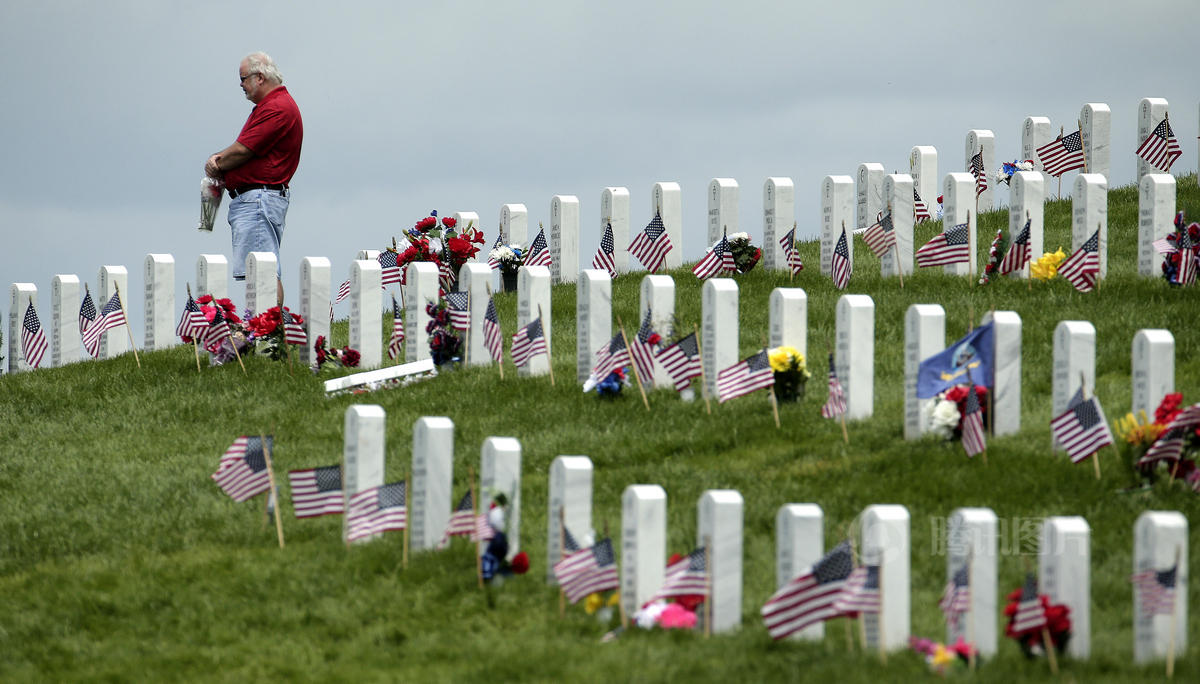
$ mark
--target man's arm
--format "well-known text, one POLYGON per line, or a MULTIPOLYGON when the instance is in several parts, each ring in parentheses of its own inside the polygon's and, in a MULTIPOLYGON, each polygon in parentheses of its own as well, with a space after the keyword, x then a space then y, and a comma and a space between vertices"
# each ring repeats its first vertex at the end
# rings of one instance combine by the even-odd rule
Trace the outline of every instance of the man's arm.
POLYGON ((209 177, 220 178, 224 172, 238 167, 249 161, 255 155, 251 149, 236 141, 228 147, 210 156, 205 165, 205 172, 209 177))

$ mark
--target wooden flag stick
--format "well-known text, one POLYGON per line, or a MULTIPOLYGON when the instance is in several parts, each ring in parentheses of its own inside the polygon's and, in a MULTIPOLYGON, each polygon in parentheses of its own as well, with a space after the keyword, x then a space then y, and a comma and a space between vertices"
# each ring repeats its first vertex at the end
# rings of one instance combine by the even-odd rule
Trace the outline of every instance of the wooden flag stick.
POLYGON ((408 512, 410 508, 408 504, 409 498, 409 493, 411 490, 411 471, 406 471, 405 476, 405 506, 406 520, 402 535, 402 567, 407 570, 410 542, 410 538, 408 512))
MULTIPOLYGON (((270 446, 265 435, 260 433, 260 437, 262 445, 264 457, 268 474, 270 490, 268 494, 268 503, 270 500, 270 496, 274 495, 276 491, 276 483, 272 463, 270 446)), ((277 532, 279 546, 282 550, 285 545, 280 513, 280 501, 276 495, 276 503, 274 507, 274 514, 277 532)))
POLYGON ((704 604, 704 634, 705 638, 711 637, 712 629, 713 605, 712 549, 711 544, 711 538, 708 534, 704 536, 705 560, 705 576, 706 594, 704 604))
MULTIPOLYGON (((1178 603, 1178 597, 1173 597, 1170 616, 1170 627, 1166 666, 1166 675, 1169 680, 1173 678, 1176 644, 1176 635, 1178 615, 1177 607, 1178 603)), ((1174 566, 1176 573, 1176 592, 1179 592, 1178 572, 1178 568, 1181 557, 1181 545, 1176 545, 1174 560, 1174 566)))
MULTIPOLYGON (((480 502, 476 492, 473 465, 469 469, 469 489, 472 499, 474 519, 474 525, 478 527, 478 517, 480 513, 480 502)), ((476 533, 476 547, 475 554, 476 560, 477 582, 480 589, 484 588, 484 583, 482 571, 482 541, 476 533)))
POLYGON ((228 336, 232 348, 239 363, 239 365, 243 371, 244 375, 248 375, 245 368, 244 364, 241 358, 240 353, 237 348, 236 343, 233 337, 231 328, 229 329, 228 336))
POLYGON ((694 334, 696 338, 697 349, 702 361, 701 365, 700 384, 701 392, 705 402, 706 410, 706 415, 711 415, 711 405, 709 396, 707 390, 706 380, 703 368, 703 358, 700 335, 699 335, 697 326, 694 322, 693 327, 694 334))
MULTIPOLYGON (((193 334, 193 344, 198 374, 201 370, 198 348, 198 339, 197 335, 193 334)), ((192 298, 190 283, 187 283, 187 291, 190 301, 192 298)), ((87 285, 85 282, 85 292, 87 289, 87 285)))
MULTIPOLYGON (((777 396, 774 390, 774 382, 769 389, 769 394, 774 420, 777 430, 781 428, 778 407, 778 403, 777 396)), ((763 352, 768 355, 768 364, 769 362, 769 352, 767 347, 765 338, 760 337, 760 341, 763 345, 763 352)))
POLYGON ((553 371, 553 362, 551 352, 551 347, 550 342, 545 325, 545 321, 543 315, 540 303, 538 306, 539 319, 541 322, 544 341, 544 344, 546 348, 547 363, 552 386, 555 386, 555 381, 553 371))
MULTIPOLYGON (((648 411, 650 410, 647 397, 636 364, 631 360, 631 367, 642 399, 645 406, 648 411)), ((627 350, 629 348, 627 338, 621 318, 618 316, 619 330, 627 350)))
MULTIPOLYGON (((502 382, 504 378, 503 367, 503 344, 504 336, 501 330, 500 341, 501 339, 501 354, 500 358, 497 362, 497 366, 499 370, 499 376, 502 382)), ((493 295, 492 294, 489 283, 485 287, 490 301, 493 295)))
POLYGON ((133 352, 139 369, 141 368, 140 359, 132 335, 123 299, 120 296, 119 284, 114 280, 113 283, 114 291, 118 297, 118 301, 121 307, 122 314, 125 321, 125 325, 130 343, 130 347, 133 352))
POLYGON ((1043 626, 1042 628, 1043 646, 1046 652, 1050 666, 1051 672, 1057 676, 1058 670, 1057 659, 1053 642, 1047 627, 1043 626))

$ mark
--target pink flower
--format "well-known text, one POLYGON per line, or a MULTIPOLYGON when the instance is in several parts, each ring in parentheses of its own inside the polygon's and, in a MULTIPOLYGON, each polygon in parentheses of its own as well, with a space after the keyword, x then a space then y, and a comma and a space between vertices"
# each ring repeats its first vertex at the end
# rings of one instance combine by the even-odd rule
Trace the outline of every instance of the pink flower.
POLYGON ((696 614, 688 610, 678 603, 674 603, 666 605, 659 617, 659 625, 666 629, 693 629, 697 621, 696 614))

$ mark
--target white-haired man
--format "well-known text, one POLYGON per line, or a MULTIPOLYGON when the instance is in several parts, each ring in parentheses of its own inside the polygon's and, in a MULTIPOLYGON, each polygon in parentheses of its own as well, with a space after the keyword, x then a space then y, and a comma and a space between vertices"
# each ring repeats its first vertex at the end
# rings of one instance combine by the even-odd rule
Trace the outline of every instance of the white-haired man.
MULTIPOLYGON (((283 78, 274 61, 266 53, 258 52, 244 57, 239 66, 240 86, 246 97, 255 105, 237 138, 230 146, 210 156, 205 165, 205 172, 211 177, 223 179, 231 199, 228 209, 228 220, 232 231, 233 275, 236 280, 245 280, 245 259, 251 251, 271 251, 279 258, 279 249, 290 199, 289 185, 298 166, 303 136, 303 126, 299 108, 283 84, 283 78)), ((283 288, 280 280, 278 292, 279 303, 283 301, 283 288)))

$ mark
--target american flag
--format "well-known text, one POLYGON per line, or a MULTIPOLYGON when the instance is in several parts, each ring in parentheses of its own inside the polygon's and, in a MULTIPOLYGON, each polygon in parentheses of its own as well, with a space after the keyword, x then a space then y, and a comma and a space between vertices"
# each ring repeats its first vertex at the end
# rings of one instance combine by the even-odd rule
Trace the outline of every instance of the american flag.
POLYGON ((706 549, 702 547, 693 550, 689 555, 670 565, 665 569, 663 586, 652 596, 651 601, 673 597, 699 595, 708 596, 708 576, 709 570, 706 549))
POLYGON ((863 239, 872 252, 877 258, 881 258, 896 245, 896 238, 890 211, 886 216, 881 215, 878 221, 870 226, 863 235, 863 239))
POLYGON ((489 294, 488 303, 483 322, 484 345, 494 361, 501 362, 503 353, 502 336, 497 313, 493 298, 489 294))
POLYGON ((615 249, 615 242, 611 222, 607 222, 606 226, 597 251, 591 263, 593 269, 599 269, 606 270, 614 280, 617 276, 614 257, 615 249))
POLYGON ((1083 388, 1080 387, 1069 402, 1066 411, 1051 421, 1052 435, 1066 450, 1072 462, 1079 463, 1100 449, 1114 443, 1113 436, 1107 422, 1098 398, 1083 399, 1083 388))
POLYGON ((784 253, 786 263, 790 270, 792 275, 798 274, 804 267, 795 244, 795 226, 778 241, 784 253))
POLYGON ((757 390, 772 387, 774 383, 774 373, 770 365, 767 353, 765 349, 719 372, 717 379, 717 393, 721 403, 750 393, 757 390))
POLYGON ((303 346, 307 344, 307 340, 306 333, 303 326, 297 322, 292 313, 285 307, 281 307, 281 318, 284 334, 285 343, 290 344, 297 344, 303 346))
POLYGON ((1036 154, 1043 166, 1044 172, 1051 176, 1057 177, 1068 171, 1083 169, 1085 165, 1085 157, 1080 130, 1064 137, 1060 134, 1056 139, 1037 149, 1036 154))
POLYGON ((914 253, 919 267, 927 267, 969 262, 970 258, 968 223, 954 225, 950 230, 938 234, 914 253))
POLYGON ((604 380, 610 374, 628 363, 630 358, 624 337, 619 333, 611 339, 609 343, 597 351, 595 363, 591 375, 599 382, 604 380))
POLYGON ((24 316, 22 327, 22 340, 23 352, 26 362, 31 367, 38 369, 48 347, 46 336, 35 310, 31 299, 24 316))
POLYGON ((339 286, 336 298, 335 303, 340 303, 350 295, 351 283, 350 279, 342 282, 339 286))
POLYGON ((1058 273, 1070 282, 1079 292, 1087 292, 1094 289, 1100 265, 1099 254, 1099 230, 1097 230, 1082 246, 1058 266, 1058 273))
POLYGON ((960 614, 968 612, 970 608, 970 588, 969 565, 965 563, 952 575, 951 579, 947 584, 938 605, 949 624, 954 624, 960 614))
POLYGON ((398 303, 393 295, 392 300, 393 305, 392 312, 393 319, 392 332, 388 344, 388 355, 390 359, 397 359, 400 353, 405 339, 405 330, 400 308, 398 303))
POLYGON ((879 581, 880 565, 861 565, 853 570, 847 580, 842 593, 833 606, 834 610, 842 614, 858 612, 865 612, 876 613, 880 612, 881 599, 879 581))
POLYGON ((619 587, 619 577, 611 540, 606 538, 593 546, 579 550, 556 563, 553 567, 556 580, 567 598, 572 604, 593 593, 614 589, 619 587))
MULTIPOLYGON (((86 292, 79 313, 79 332, 81 337, 85 335, 87 331, 94 323, 98 315, 90 291, 86 292)), ((88 349, 89 354, 95 357, 98 353, 98 342, 96 349, 88 349)), ((189 301, 194 308, 195 305, 189 294, 189 301)), ((201 322, 204 322, 201 316, 201 322)), ((181 320, 181 326, 184 324, 181 320)))
POLYGON ((525 366, 532 357, 538 354, 546 354, 547 350, 542 323, 540 317, 519 330, 512 338, 511 354, 514 364, 519 367, 525 366))
MULTIPOLYGON (((378 255, 377 260, 381 267, 381 284, 385 286, 389 284, 399 284, 401 281, 401 273, 397 261, 397 253, 389 249, 386 249, 378 255)), ((338 301, 342 301, 340 295, 338 301)))
POLYGON ((650 341, 656 335, 652 325, 652 311, 648 308, 637 333, 630 346, 630 355, 640 376, 644 379, 652 378, 654 367, 654 360, 656 348, 650 341))
POLYGON ((981 148, 979 152, 971 157, 970 162, 970 172, 975 176, 976 194, 978 196, 988 189, 988 181, 983 158, 983 149, 981 148))
POLYGON ((1136 151, 1137 156, 1164 173, 1169 171, 1174 162, 1183 152, 1165 116, 1163 120, 1158 124, 1145 141, 1143 141, 1136 151))
POLYGON ((444 252, 442 256, 436 262, 438 267, 439 279, 439 285, 443 291, 449 292, 453 289, 457 280, 457 275, 452 266, 450 259, 449 254, 444 252))
POLYGON ((656 211, 655 216, 645 228, 638 234, 630 245, 628 251, 634 256, 652 273, 656 272, 665 260, 666 254, 672 249, 672 245, 661 218, 660 213, 656 211))
POLYGON ((437 546, 438 549, 446 548, 452 536, 472 536, 476 530, 476 516, 473 492, 469 489, 460 500, 458 504, 452 512, 441 540, 437 546))
POLYGON ((495 242, 489 251, 489 256, 487 262, 489 266, 492 270, 496 270, 500 268, 500 264, 499 260, 493 257, 490 252, 495 250, 503 245, 503 234, 498 234, 495 242))
MULTIPOLYGON (((268 490, 270 486, 270 474, 267 468, 262 437, 239 437, 222 456, 219 462, 217 471, 211 476, 218 486, 235 501, 242 502, 268 490)), ((273 443, 273 437, 267 436, 265 447, 269 450, 273 443)))
POLYGON ((539 228, 539 232, 530 244, 526 254, 524 265, 529 266, 543 266, 550 267, 552 264, 552 258, 544 232, 544 229, 539 228))
POLYGON ((469 538, 473 541, 490 541, 495 535, 495 531, 491 526, 488 519, 488 511, 484 510, 476 515, 474 529, 469 538))
POLYGON ((99 316, 83 335, 84 346, 90 351, 95 348, 97 355, 103 334, 107 331, 126 324, 126 320, 118 293, 114 293, 102 309, 99 316))
POLYGON ((962 419, 962 442, 968 458, 986 451, 986 440, 983 427, 981 407, 976 393, 973 387, 968 387, 966 402, 962 419))
POLYGON ((1173 614, 1176 602, 1177 564, 1166 570, 1157 571, 1151 568, 1135 573, 1130 578, 1137 592, 1142 616, 1147 617, 1159 614, 1173 614))
POLYGON ((831 269, 834 287, 838 289, 845 289, 851 277, 853 267, 850 257, 845 226, 831 256, 831 269))
POLYGON ((1183 228, 1177 234, 1176 248, 1179 254, 1179 263, 1176 275, 1176 283, 1182 285, 1190 285, 1195 282, 1197 269, 1195 261, 1194 244, 1187 228, 1183 228))
POLYGON ((563 545, 562 554, 565 558, 566 553, 571 553, 580 550, 580 546, 575 538, 570 532, 568 528, 563 523, 562 528, 562 533, 563 537, 562 541, 563 545))
POLYGON ((1031 233, 1031 219, 1027 219, 1026 224, 1010 245, 999 266, 999 274, 1006 274, 1023 269, 1030 259, 1031 255, 1030 237, 1031 233))
POLYGON ((1159 460, 1178 460, 1182 455, 1185 445, 1186 435, 1200 425, 1200 403, 1190 406, 1179 413, 1167 426, 1161 435, 1142 457, 1137 461, 1138 466, 1148 465, 1159 460))
POLYGON ((657 360, 664 368, 671 377, 678 392, 691 386, 691 379, 698 377, 702 374, 702 362, 695 333, 691 333, 660 351, 657 360))
MULTIPOLYGON (((190 293, 179 322, 176 332, 181 338, 186 337, 197 339, 206 332, 208 323, 190 293)), ((84 302, 84 308, 90 308, 91 317, 94 321, 96 313, 89 294, 84 302)), ((81 334, 85 331, 83 324, 85 312, 82 308, 80 313, 81 321, 81 334)))
POLYGON ((844 390, 838 378, 835 366, 833 353, 829 353, 829 364, 828 385, 829 393, 827 401, 823 406, 821 410, 821 415, 826 418, 832 418, 846 413, 847 407, 844 390))
POLYGON ((929 210, 927 205, 922 199, 916 189, 914 188, 914 220, 919 223, 925 221, 932 220, 932 215, 929 210))
POLYGON ((692 270, 695 276, 700 279, 705 279, 722 272, 731 272, 737 269, 734 260, 727 236, 723 234, 722 238, 708 251, 692 270))
POLYGON ((849 543, 844 541, 812 566, 810 571, 793 579, 771 596, 760 610, 770 636, 776 640, 784 638, 810 625, 841 615, 833 608, 852 570, 852 557, 849 543))
POLYGON ((334 465, 322 467, 289 471, 288 475, 296 518, 318 517, 324 515, 335 515, 344 513, 345 507, 341 466, 334 465))
POLYGON ((205 336, 201 343, 206 349, 213 350, 217 349, 225 338, 229 337, 230 333, 230 329, 220 306, 216 306, 213 319, 209 322, 205 336))
POLYGON ((346 509, 347 541, 352 541, 382 532, 405 529, 407 524, 406 481, 401 481, 367 489, 351 496, 346 509))
POLYGON ((1015 614, 1012 620, 1012 631, 1017 634, 1043 628, 1047 623, 1045 615, 1045 611, 1038 594, 1037 582, 1033 573, 1027 573, 1015 614))
POLYGON ((449 313, 449 318, 453 328, 463 331, 470 329, 470 320, 471 316, 469 306, 469 294, 466 292, 450 292, 445 295, 445 299, 449 313))

